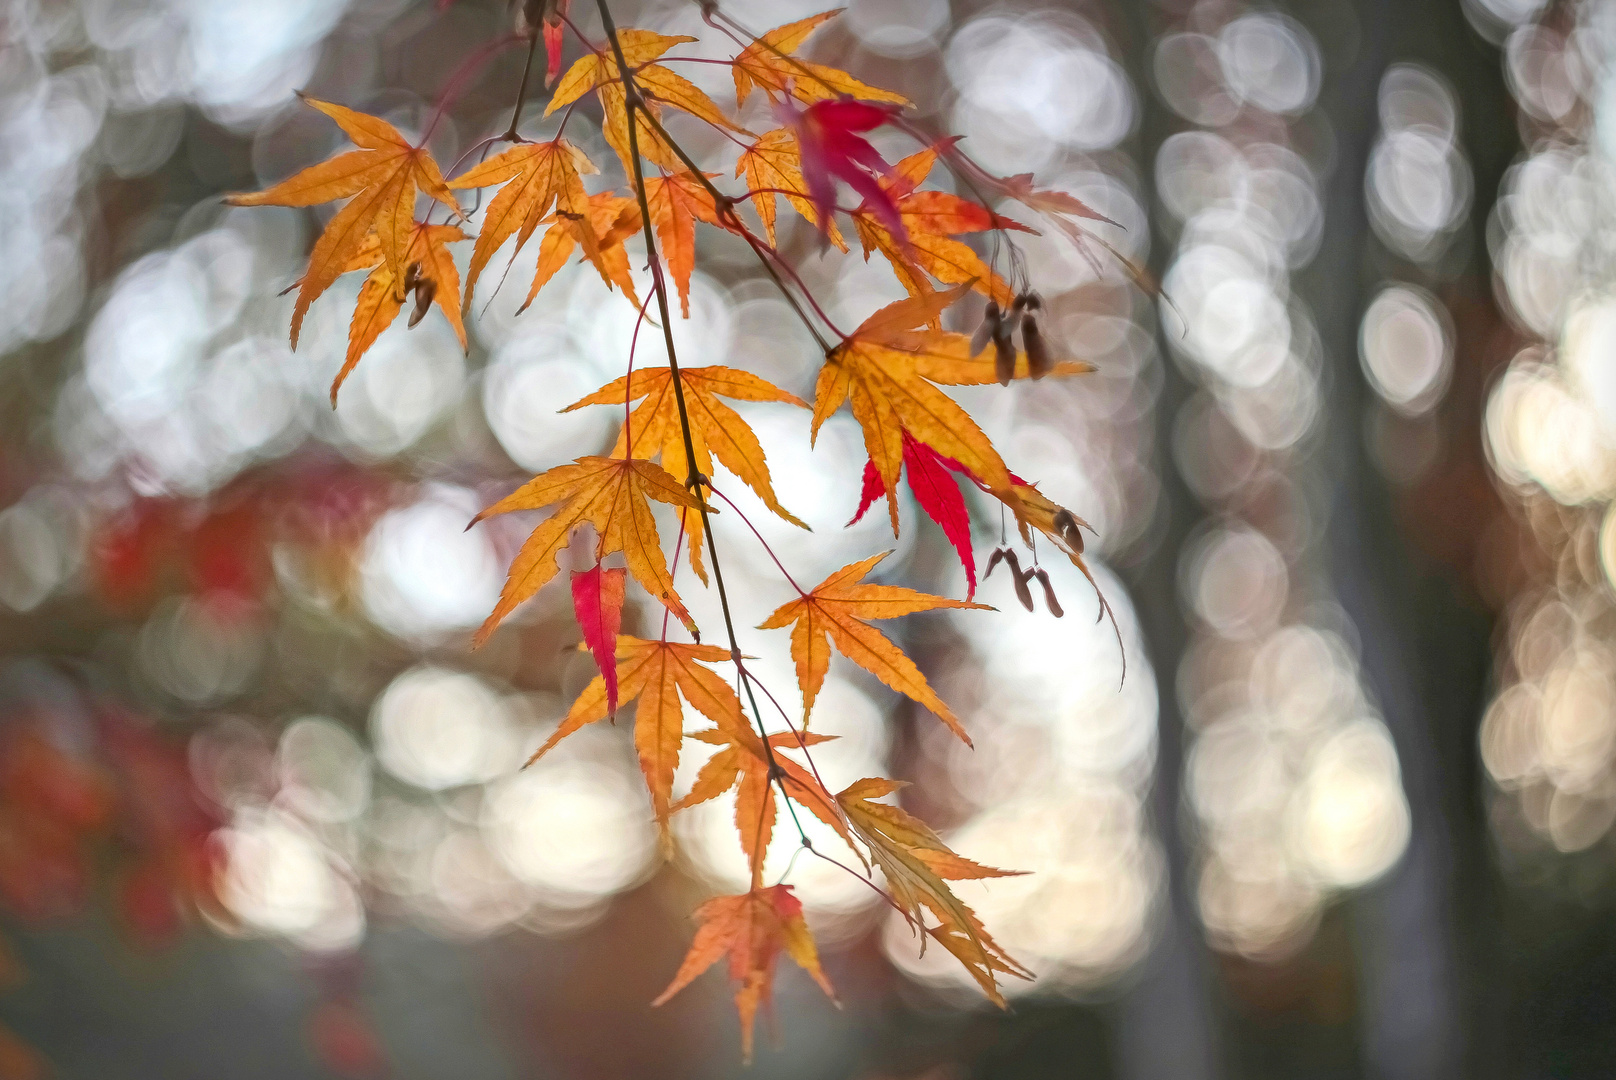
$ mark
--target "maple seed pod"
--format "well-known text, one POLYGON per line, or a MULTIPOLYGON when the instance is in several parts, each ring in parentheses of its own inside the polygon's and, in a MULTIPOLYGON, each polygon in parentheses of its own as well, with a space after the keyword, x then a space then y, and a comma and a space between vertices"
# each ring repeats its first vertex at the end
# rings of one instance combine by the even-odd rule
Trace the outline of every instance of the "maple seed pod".
POLYGON ((434 280, 423 278, 417 281, 414 288, 415 307, 407 323, 407 328, 412 328, 418 324, 429 310, 435 296, 437 286, 434 280))
POLYGON ((1062 508, 1054 515, 1053 524, 1063 540, 1078 554, 1082 554, 1084 549, 1083 539, 1075 518, 1068 509, 1062 508))
POLYGON ((1035 606, 1028 583, 1031 574, 1017 572, 1014 581, 1017 598, 1028 612, 1035 612, 1035 606))
POLYGON ((1031 574, 1024 574, 1019 564, 1019 560, 1013 550, 1003 549, 1004 558, 1013 576, 1015 591, 1018 599, 1026 609, 1030 612, 1035 610, 1032 596, 1027 582, 1031 574))
POLYGON ((1053 366, 1046 344, 1038 328, 1035 318, 1030 314, 1023 319, 1022 326, 1023 341, 1028 358, 1029 371, 1033 379, 1040 379, 1052 370, 1053 366))
POLYGON ((987 305, 983 321, 971 339, 970 354, 973 358, 981 353, 990 340, 997 340, 998 328, 1001 321, 1001 309, 996 301, 990 300, 987 305))
POLYGON ((1047 573, 1041 566, 1034 570, 1034 575, 1041 585, 1045 596, 1047 606, 1051 613, 1057 618, 1063 617, 1064 611, 1057 598, 1047 573))
POLYGON ((987 580, 991 575, 994 569, 1000 562, 1004 560, 1007 554, 1014 554, 1003 548, 996 548, 992 554, 985 570, 982 576, 982 580, 987 580))
POLYGON ((1016 351, 1011 340, 1011 327, 1001 320, 993 331, 993 342, 995 350, 995 371, 997 379, 1002 386, 1009 386, 1015 374, 1016 358, 1016 351))

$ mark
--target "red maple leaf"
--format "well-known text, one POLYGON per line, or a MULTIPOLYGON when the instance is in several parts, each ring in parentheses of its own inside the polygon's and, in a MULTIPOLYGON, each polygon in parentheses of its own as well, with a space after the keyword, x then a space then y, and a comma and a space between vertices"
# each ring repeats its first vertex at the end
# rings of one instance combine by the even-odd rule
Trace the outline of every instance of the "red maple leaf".
MULTIPOLYGON (((922 510, 939 525, 959 556, 968 580, 968 599, 973 599, 977 582, 968 511, 959 487, 949 472, 959 473, 981 487, 981 482, 961 463, 940 453, 905 430, 903 434, 903 470, 908 479, 910 488, 922 510)), ((897 532, 897 504, 887 491, 874 460, 869 460, 864 469, 860 506, 848 525, 857 524, 877 498, 887 494, 895 536, 897 532)))

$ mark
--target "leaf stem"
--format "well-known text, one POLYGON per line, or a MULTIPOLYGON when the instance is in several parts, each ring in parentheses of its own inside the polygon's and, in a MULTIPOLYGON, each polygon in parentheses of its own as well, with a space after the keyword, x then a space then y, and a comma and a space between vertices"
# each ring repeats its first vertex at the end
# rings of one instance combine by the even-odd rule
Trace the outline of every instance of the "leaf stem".
POLYGON ((734 511, 753 533, 777 567, 800 596, 806 597, 806 593, 791 576, 757 528, 737 505, 713 485, 710 477, 707 484, 708 490, 721 499, 734 511))

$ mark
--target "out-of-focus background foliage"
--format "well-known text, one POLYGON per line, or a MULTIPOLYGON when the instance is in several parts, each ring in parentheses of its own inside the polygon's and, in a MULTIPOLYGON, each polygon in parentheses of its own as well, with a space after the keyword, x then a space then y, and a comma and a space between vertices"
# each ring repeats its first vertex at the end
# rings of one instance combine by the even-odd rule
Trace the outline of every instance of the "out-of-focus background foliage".
MULTIPOLYGON (((1163 281, 1172 309, 1049 238, 1026 244, 1061 350, 1101 369, 1069 384, 962 393, 1016 468, 1097 526, 1094 554, 1129 652, 1128 676, 1076 573, 1050 565, 1068 616, 1025 615, 996 577, 984 589, 1001 613, 911 620, 904 640, 977 736, 972 753, 853 668, 834 668, 815 721, 843 739, 818 754, 832 787, 878 771, 916 781, 910 804, 971 858, 1036 873, 964 891, 1005 946, 1038 973, 1001 1016, 854 882, 815 862, 791 869, 847 1009, 836 1013, 795 970, 778 986, 779 1043, 753 1067, 756 1077, 1608 1077, 1616 1068, 1616 515, 1616 7, 1596 0, 1080 0, 1068 4, 855 0, 810 53, 915 99, 919 119, 999 174, 1032 171, 1118 220, 1104 235, 1163 281)), ((334 126, 295 101, 299 89, 423 130, 451 73, 513 29, 504 0, 3 0, 0 40, 0 1077, 689 1077, 738 1074, 737 1031, 721 975, 649 1010, 686 944, 695 902, 744 883, 725 805, 682 814, 673 861, 662 862, 623 725, 585 731, 535 769, 516 771, 590 675, 564 598, 548 589, 479 653, 467 647, 530 520, 462 529, 469 516, 534 471, 609 445, 615 413, 554 411, 622 372, 634 311, 592 273, 568 269, 518 318, 531 251, 496 296, 487 275, 464 356, 438 315, 387 331, 330 408, 356 280, 316 303, 295 356, 286 343, 290 284, 327 209, 227 210, 218 195, 275 182, 342 145, 334 126)), ((805 415, 784 405, 752 407, 784 501, 818 531, 763 527, 802 581, 892 543, 879 513, 847 532, 863 451, 844 416, 807 452, 805 415)), ((814 348, 739 246, 708 233, 679 340, 687 357, 748 367, 799 393, 811 387, 814 348)), ((525 51, 509 41, 474 72, 429 141, 444 164, 507 124, 525 51)), ((824 253, 801 227, 782 239, 832 313, 849 325, 901 291, 883 263, 824 253)), ((770 563, 730 513, 716 523, 745 625, 783 599, 770 563)), ((959 595, 965 583, 936 530, 905 506, 899 572, 959 595)), ((815 12, 821 0, 732 0, 725 9, 756 32, 815 12)), ((618 23, 701 34, 695 5, 624 3, 618 23)), ((731 172, 735 147, 693 126, 675 129, 705 165, 731 172)), ((766 682, 790 696, 784 641, 753 635, 766 682)), ((567 130, 597 161, 611 160, 587 106, 567 130)), ((726 70, 686 64, 681 71, 725 99, 726 70)), ((522 132, 553 133, 535 93, 522 132)))

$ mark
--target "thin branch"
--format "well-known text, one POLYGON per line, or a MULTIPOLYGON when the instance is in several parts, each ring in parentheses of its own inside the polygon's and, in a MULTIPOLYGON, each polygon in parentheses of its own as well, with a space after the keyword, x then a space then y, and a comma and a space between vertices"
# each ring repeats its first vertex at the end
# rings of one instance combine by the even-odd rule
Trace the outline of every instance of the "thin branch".
POLYGON ((500 50, 520 39, 518 35, 510 34, 496 39, 475 52, 459 65, 446 82, 427 127, 420 140, 420 145, 425 146, 448 107, 457 96, 465 79, 479 66, 500 50))
POLYGON ((535 26, 531 43, 524 67, 510 123, 503 138, 507 141, 516 142, 522 141, 516 132, 523 108, 537 46, 541 35, 535 26))
MULTIPOLYGON (((662 287, 663 272, 653 227, 644 174, 639 152, 635 112, 650 117, 630 71, 607 0, 596 1, 624 87, 630 157, 635 191, 642 217, 642 227, 657 297, 689 473, 684 484, 695 493, 730 648, 732 660, 740 670, 743 664, 706 502, 699 493, 703 480, 698 470, 692 432, 676 353, 666 289, 662 287)), ((747 678, 742 671, 742 678, 761 736, 770 776, 775 779, 789 808, 792 801, 786 796, 777 763, 747 678)))

